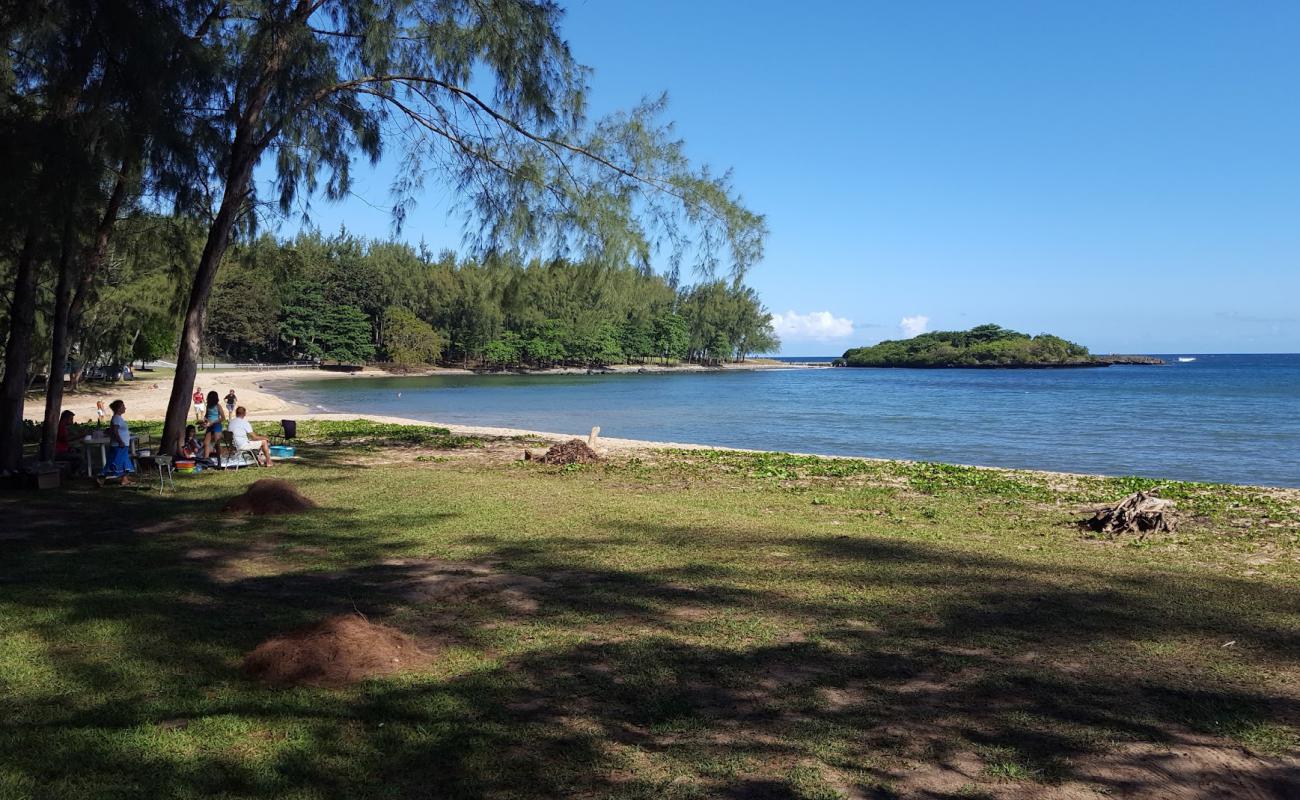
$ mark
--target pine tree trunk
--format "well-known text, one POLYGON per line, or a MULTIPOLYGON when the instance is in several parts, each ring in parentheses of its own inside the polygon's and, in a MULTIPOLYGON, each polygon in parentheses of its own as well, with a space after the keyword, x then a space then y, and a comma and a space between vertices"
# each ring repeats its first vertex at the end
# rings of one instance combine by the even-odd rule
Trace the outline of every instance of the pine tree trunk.
MULTIPOLYGON (((40 449, 40 460, 47 461, 53 458, 59 420, 64 395, 63 368, 67 361, 71 343, 80 335, 80 326, 85 302, 94 284, 95 277, 107 257, 108 248, 126 193, 128 164, 124 163, 111 193, 93 243, 84 256, 76 290, 69 303, 68 295, 72 276, 71 262, 66 263, 61 260, 59 282, 56 292, 52 338, 51 379, 47 381, 45 419, 40 449)), ((74 391, 79 380, 74 380, 72 387, 74 391)), ((74 378, 78 378, 82 369, 78 369, 74 378)))
POLYGON ((75 249, 71 214, 65 222, 58 266, 58 275, 54 299, 54 313, 51 336, 51 357, 46 384, 46 397, 44 421, 39 449, 38 460, 45 463, 53 459, 63 395, 63 383, 68 351, 67 328, 74 259, 71 252, 75 249))
POLYGON ((10 331, 5 353, 3 379, 0 383, 0 471, 13 471, 18 469, 22 460, 23 409, 32 336, 34 327, 37 283, 36 235, 34 222, 28 232, 16 266, 10 319, 10 331))
MULTIPOLYGON (((35 324, 35 305, 37 297, 38 269, 37 261, 38 239, 37 233, 43 215, 33 207, 23 248, 16 264, 9 340, 6 346, 4 378, 0 385, 0 471, 14 471, 21 465, 23 445, 22 440, 24 395, 28 382, 28 364, 35 324)), ((58 83, 48 120, 50 124, 46 168, 35 193, 33 203, 40 203, 57 192, 67 167, 60 157, 57 147, 66 133, 62 128, 73 116, 86 87, 99 43, 98 37, 87 35, 74 49, 69 60, 70 68, 58 83)), ((93 20, 88 31, 96 26, 93 20)))
POLYGON ((211 227, 196 271, 187 305, 177 356, 175 374, 164 423, 162 453, 173 454, 187 423, 202 345, 202 336, 206 320, 206 308, 218 269, 229 243, 232 230, 248 191, 254 158, 250 151, 236 156, 232 173, 227 182, 221 205, 211 227))

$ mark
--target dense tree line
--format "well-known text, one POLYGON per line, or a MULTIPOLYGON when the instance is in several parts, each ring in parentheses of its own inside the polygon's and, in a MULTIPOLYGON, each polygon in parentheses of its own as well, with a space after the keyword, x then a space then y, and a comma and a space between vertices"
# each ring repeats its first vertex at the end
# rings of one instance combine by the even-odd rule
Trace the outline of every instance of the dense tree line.
MULTIPOLYGON (((553 0, 130 0, 18 0, 0 7, 0 267, 5 348, 0 387, 0 474, 20 465, 24 395, 35 372, 60 372, 71 356, 100 348, 137 353, 169 341, 177 362, 163 439, 169 448, 184 428, 198 359, 211 348, 204 335, 221 333, 224 346, 309 356, 328 351, 352 361, 372 355, 358 335, 369 328, 372 348, 423 361, 433 352, 494 361, 603 360, 618 348, 644 351, 645 320, 629 306, 613 317, 529 311, 502 298, 505 291, 544 291, 545 280, 503 281, 498 254, 517 253, 529 264, 563 258, 617 282, 656 265, 674 287, 684 268, 707 278, 725 266, 734 283, 762 256, 764 219, 743 206, 727 175, 689 162, 657 99, 598 120, 586 117, 587 69, 574 58, 560 30, 564 10, 553 0), (454 293, 428 292, 391 305, 371 306, 373 287, 348 274, 382 258, 385 245, 364 245, 364 258, 339 245, 339 268, 322 279, 289 248, 272 259, 290 271, 243 277, 253 290, 228 301, 227 251, 271 247, 251 239, 259 217, 308 209, 310 198, 346 198, 356 158, 375 161, 394 147, 401 149, 403 178, 394 185, 395 224, 401 225, 421 189, 432 183, 446 189, 464 218, 474 260, 434 274, 457 285, 454 293), (133 246, 148 247, 149 215, 161 211, 182 234, 162 266, 121 256, 133 246), (273 198, 259 197, 258 165, 273 166, 273 198), (243 332, 226 314, 254 318, 243 332), (339 304, 332 298, 351 293, 356 302, 339 304)), ((710 320, 688 331, 687 353, 706 358, 761 348, 750 332, 710 320)), ((53 380, 47 388, 41 458, 50 458, 64 382, 53 380)))
POLYGON ((850 349, 843 354, 842 363, 852 367, 972 367, 1061 366, 1086 365, 1093 362, 1087 348, 1050 334, 1032 336, 992 324, 984 324, 965 331, 940 331, 925 333, 907 340, 887 340, 873 346, 850 349))
POLYGON ((401 243, 368 241, 342 233, 331 238, 309 233, 283 243, 268 235, 234 249, 214 289, 205 342, 211 354, 242 361, 320 360, 353 363, 378 361, 406 367, 437 363, 495 367, 611 364, 663 360, 709 362, 742 360, 749 354, 777 349, 770 318, 752 289, 717 279, 676 291, 668 278, 629 267, 499 257, 475 260, 444 252, 437 255, 401 243))
MULTIPOLYGON (((589 366, 652 361, 733 362, 780 347, 771 328, 771 317, 751 289, 716 279, 675 291, 666 277, 640 270, 500 257, 478 261, 389 241, 373 241, 342 233, 329 237, 309 232, 283 242, 268 234, 234 246, 214 287, 202 356, 206 360, 273 363, 291 362, 385 363, 399 369, 439 364, 479 367, 589 366)), ((176 347, 188 266, 202 245, 202 232, 184 220, 141 214, 123 219, 89 299, 87 312, 65 359, 74 389, 88 366, 115 369, 130 361, 170 357, 176 347)), ((29 371, 33 381, 53 372, 52 354, 45 336, 38 336, 29 371)), ((48 303, 39 301, 35 322, 39 332, 49 329, 48 303)))

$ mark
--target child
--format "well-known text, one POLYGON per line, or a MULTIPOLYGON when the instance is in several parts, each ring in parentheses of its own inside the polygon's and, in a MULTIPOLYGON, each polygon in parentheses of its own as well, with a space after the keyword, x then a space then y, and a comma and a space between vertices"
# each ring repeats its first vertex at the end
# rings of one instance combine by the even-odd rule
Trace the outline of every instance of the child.
POLYGON ((201 446, 196 437, 196 426, 191 424, 186 426, 179 450, 180 454, 185 458, 192 459, 198 456, 201 450, 201 446))
POLYGON ((120 477, 121 486, 133 483, 128 476, 135 470, 130 451, 130 432, 124 417, 126 407, 124 401, 116 399, 108 407, 114 412, 109 425, 110 444, 108 457, 104 468, 97 482, 102 486, 105 478, 120 477))

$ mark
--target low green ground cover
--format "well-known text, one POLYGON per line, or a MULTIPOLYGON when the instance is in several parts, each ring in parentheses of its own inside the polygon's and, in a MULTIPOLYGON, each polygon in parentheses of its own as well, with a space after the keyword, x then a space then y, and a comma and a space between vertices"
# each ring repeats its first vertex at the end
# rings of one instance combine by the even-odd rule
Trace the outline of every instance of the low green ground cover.
MULTIPOLYGON (((974 762, 969 778, 943 796, 1034 796, 1081 781, 1083 763, 1139 745, 1198 735, 1243 752, 1262 770, 1283 768, 1300 743, 1300 530, 1295 493, 1193 484, 1162 484, 1189 513, 1177 533, 1139 541, 1091 538, 1072 524, 1087 503, 1115 499, 1146 482, 876 461, 703 451, 655 452, 574 469, 517 463, 518 443, 469 441, 436 429, 353 423, 300 423, 302 459, 274 468, 178 479, 178 490, 73 488, 0 497, 0 797, 643 797, 903 797, 940 764, 974 762), (241 675, 242 655, 268 637, 335 613, 358 613, 414 634, 435 656, 427 668, 337 689, 270 689, 241 675), (219 508, 252 481, 270 475, 291 480, 322 507, 301 517, 230 519, 219 508)), ((1093 775, 1088 786, 1118 792, 1093 775)))

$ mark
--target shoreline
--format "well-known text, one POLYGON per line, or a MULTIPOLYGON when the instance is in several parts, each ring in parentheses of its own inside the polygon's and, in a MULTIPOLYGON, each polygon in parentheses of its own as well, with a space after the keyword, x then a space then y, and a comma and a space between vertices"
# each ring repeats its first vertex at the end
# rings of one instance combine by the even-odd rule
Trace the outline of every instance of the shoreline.
MULTIPOLYGON (((444 428, 457 435, 504 437, 532 437, 551 443, 587 438, 589 431, 571 433, 450 423, 370 413, 326 411, 281 397, 275 383, 291 384, 311 380, 343 380, 360 377, 424 377, 432 375, 491 375, 520 373, 478 373, 470 370, 444 368, 401 374, 388 373, 381 370, 365 370, 351 373, 304 368, 277 370, 226 370, 200 371, 197 382, 206 391, 214 387, 222 397, 233 387, 240 403, 247 408, 250 421, 276 421, 288 417, 333 421, 362 419, 380 423, 444 428)), ((95 402, 121 398, 127 403, 127 420, 155 420, 164 418, 171 387, 171 380, 149 381, 147 377, 137 377, 135 381, 95 387, 65 397, 64 409, 73 410, 78 421, 95 421, 95 402)), ((634 454, 666 449, 725 451, 747 453, 787 452, 791 455, 878 462, 923 463, 914 459, 887 458, 867 455, 843 455, 748 448, 722 445, 599 436, 596 449, 606 454, 634 454)), ((1071 478, 1112 478, 1116 475, 950 462, 940 462, 950 466, 1071 478)), ((646 372, 715 372, 737 370, 786 369, 819 369, 800 365, 756 364, 717 369, 692 365, 688 368, 664 367, 646 372)), ((1217 486, 1260 489, 1300 496, 1300 488, 1273 485, 1167 479, 1171 483, 1198 483, 1217 486)), ((44 397, 28 397, 24 409, 24 418, 40 422, 44 415, 44 397)), ((585 370, 534 371, 525 374, 586 374, 585 370)), ((609 373, 637 374, 638 366, 624 366, 609 373)), ((1140 476, 1163 481, 1160 476, 1140 476)))
MULTIPOLYGON (((294 383, 310 380, 340 380, 352 378, 408 378, 442 376, 480 376, 486 378, 509 375, 567 375, 691 373, 708 373, 831 368, 827 366, 765 362, 746 362, 717 366, 690 364, 664 365, 614 365, 599 370, 568 367, 558 367, 539 370, 511 370, 487 371, 448 367, 434 367, 398 373, 375 368, 366 368, 353 372, 327 370, 308 367, 276 369, 219 368, 199 371, 195 382, 203 391, 216 390, 223 399, 230 388, 235 390, 239 404, 247 407, 249 418, 255 420, 278 419, 281 414, 309 415, 316 413, 311 407, 282 398, 271 385, 277 382, 294 383)), ((85 384, 77 394, 65 394, 63 409, 73 411, 78 421, 96 420, 96 403, 120 399, 127 402, 127 419, 162 419, 165 415, 172 384, 170 375, 154 380, 150 372, 137 372, 134 380, 110 384, 85 384)), ((44 419, 44 396, 29 393, 24 400, 24 419, 38 422, 44 419)), ((416 424, 439 424, 420 420, 416 424)))
MULTIPOLYGON (((1174 484, 1260 490, 1300 501, 1300 487, 1206 481, 1198 481, 1150 476, 1132 476, 961 463, 952 461, 928 462, 916 459, 890 458, 866 455, 842 455, 796 451, 787 451, 685 442, 662 441, 609 437, 599 434, 594 448, 601 456, 646 454, 661 450, 716 451, 751 454, 780 454, 821 459, 903 464, 936 463, 946 467, 983 470, 1011 475, 1029 475, 1071 480, 1134 477, 1174 484)), ((526 437, 544 440, 548 445, 576 439, 586 442, 589 432, 572 434, 524 429, 445 423, 402 417, 356 412, 317 412, 299 414, 298 419, 333 421, 363 420, 387 424, 442 428, 454 435, 510 438, 526 437)), ((271 419, 250 415, 250 419, 265 421, 271 419)))
MULTIPOLYGON (((586 441, 590 431, 570 433, 503 427, 462 424, 362 412, 339 412, 316 409, 276 397, 283 404, 300 409, 299 418, 338 421, 361 419, 388 424, 437 427, 447 429, 454 435, 509 437, 532 437, 556 444, 576 438, 586 441)), ((853 460, 886 463, 924 463, 916 459, 888 458, 863 454, 849 455, 763 449, 701 443, 608 437, 601 434, 598 438, 595 450, 605 455, 645 453, 665 449, 688 450, 712 450, 753 454, 785 452, 791 455, 840 460, 853 460)), ((1010 474, 1023 473, 1072 479, 1111 478, 1118 476, 1107 474, 999 466, 946 461, 941 463, 950 466, 987 470, 1010 474)), ((1300 496, 1300 488, 1259 484, 1195 481, 1168 479, 1169 483, 1194 483, 1258 489, 1300 496)), ((345 378, 359 373, 316 373, 310 370, 296 370, 294 375, 284 376, 289 384, 326 374, 333 378, 345 378)), ((283 376, 273 373, 261 373, 263 379, 255 383, 269 396, 274 396, 275 386, 267 386, 283 376)), ((469 371, 444 370, 430 374, 479 374, 469 371)), ((279 419, 270 415, 253 415, 249 417, 256 420, 279 419)), ((678 371, 670 368, 664 372, 678 371)), ((378 377, 372 374, 364 377, 378 377)))

